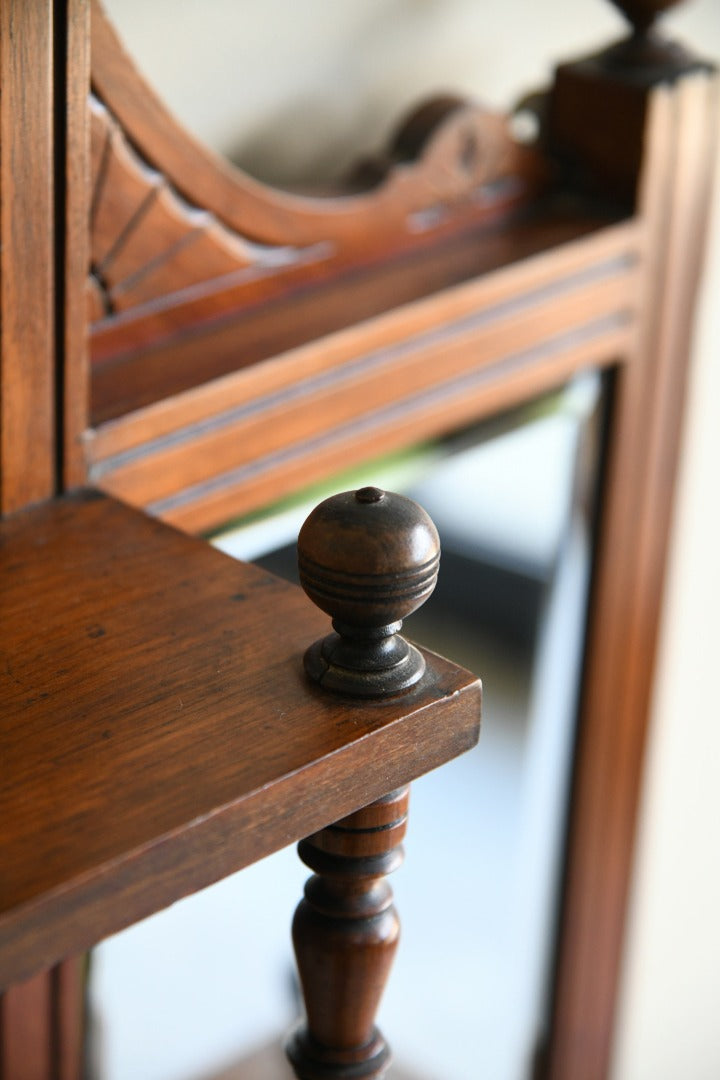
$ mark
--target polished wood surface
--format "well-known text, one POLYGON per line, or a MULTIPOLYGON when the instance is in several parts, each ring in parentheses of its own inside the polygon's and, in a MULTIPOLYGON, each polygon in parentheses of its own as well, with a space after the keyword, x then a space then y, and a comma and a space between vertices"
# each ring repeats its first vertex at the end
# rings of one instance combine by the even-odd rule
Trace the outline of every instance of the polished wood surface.
POLYGON ((0 1076, 23 1080, 32 1080, 52 1074, 54 1052, 52 1026, 52 980, 46 972, 42 972, 13 987, 12 992, 0 995, 0 1022, 3 1036, 0 1045, 0 1076))
POLYGON ((263 276, 229 290, 223 301, 213 306, 191 293, 186 305, 198 308, 192 335, 180 331, 163 336, 153 308, 129 322, 119 317, 95 328, 92 338, 92 416, 94 425, 116 419, 168 396, 200 387, 215 378, 255 366, 288 350, 312 342, 417 300, 586 234, 616 219, 617 215, 577 215, 550 204, 540 213, 508 225, 507 230, 450 227, 438 229, 433 236, 420 237, 411 250, 399 243, 382 249, 382 256, 370 263, 361 257, 342 272, 322 269, 318 263, 307 260, 289 270, 285 290, 274 290, 263 276))
POLYGON ((300 584, 313 602, 332 617, 334 632, 314 643, 305 653, 304 664, 307 675, 325 689, 358 697, 381 698, 406 691, 421 679, 426 668, 422 653, 399 634, 404 619, 428 600, 437 582, 441 542, 433 522, 424 510, 411 499, 372 486, 331 496, 316 507, 302 526, 298 539, 298 567, 300 584))
POLYGON ((56 86, 63 89, 64 105, 58 107, 59 137, 56 149, 56 183, 58 187, 57 203, 63 208, 56 222, 59 235, 60 256, 58 262, 60 277, 57 287, 58 384, 60 393, 57 411, 61 432, 62 457, 59 481, 61 490, 83 485, 87 474, 84 449, 84 436, 89 424, 90 396, 89 361, 89 334, 86 317, 87 272, 90 241, 88 231, 90 168, 90 134, 87 119, 87 98, 90 76, 90 14, 87 0, 64 0, 65 20, 57 27, 56 86))
MULTIPOLYGON (((88 436, 89 475, 95 484, 186 529, 205 530, 337 471, 338 459, 349 465, 405 445, 442 434, 548 391, 583 367, 609 364, 629 354, 639 287, 639 235, 634 223, 614 226, 498 271, 271 357, 270 362, 253 366, 95 428, 88 436)), ((201 341, 185 346, 195 359, 203 353, 201 341)), ((509 254, 516 233, 508 231, 501 240, 509 254)), ((276 338, 270 311, 264 318, 276 338)))
MULTIPOLYGON (((66 89, 71 85, 76 88, 74 118, 84 132, 86 90, 66 68, 67 51, 72 49, 80 71, 85 32, 76 19, 85 2, 70 0, 66 3, 67 26, 56 35, 57 13, 52 2, 10 0, 0 5, 0 329, 0 514, 9 513, 54 494, 59 481, 63 455, 58 449, 64 427, 59 404, 65 320, 63 309, 71 294, 55 277, 64 255, 64 216, 58 220, 55 209, 66 194, 64 163, 55 161, 56 146, 65 129, 66 89)), ((0 1076, 27 1080, 73 1080, 80 1073, 82 1014, 77 961, 73 959, 0 996, 0 1076)), ((75 319, 67 338, 86 339, 85 327, 75 319)), ((85 236, 84 190, 79 203, 82 208, 75 232, 85 236)), ((68 116, 67 134, 78 130, 68 116)), ((86 266, 75 267, 84 282, 86 266)), ((86 410, 81 416, 83 428, 88 420, 86 410)))
POLYGON ((480 691, 476 678, 426 653, 427 675, 410 693, 379 704, 345 702, 315 689, 304 676, 301 655, 326 622, 299 590, 100 495, 85 495, 58 501, 0 524, 0 552, 4 617, 0 634, 4 666, 0 674, 0 733, 4 780, 1 797, 3 886, 0 916, 0 985, 8 985, 378 798, 473 745, 478 735, 480 691))
POLYGON ((613 1024, 645 744, 677 457, 688 361, 694 297, 701 260, 718 123, 720 87, 713 73, 701 71, 646 88, 644 158, 637 199, 647 271, 644 283, 634 362, 618 372, 614 395, 595 574, 589 614, 588 642, 573 794, 569 818, 569 843, 548 1076, 556 1080, 603 1080, 609 1067, 613 1024))
POLYGON ((55 345, 54 101, 53 68, 53 4, 48 0, 28 4, 21 0, 8 0, 0 5, 0 146, 0 320, 2 328, 0 343, 0 512, 7 513, 53 494, 56 484, 55 345))
MULTIPOLYGON (((390 266, 380 280, 383 301, 379 318, 376 308, 348 312, 360 320, 343 329, 323 315, 323 322, 314 327, 315 309, 328 294, 309 291, 282 306, 257 315, 263 352, 251 357, 273 363, 253 363, 252 370, 244 370, 243 358, 255 345, 255 322, 248 314, 241 339, 237 327, 176 342, 172 351, 150 350, 137 343, 138 368, 152 368, 155 357, 165 368, 197 364, 199 351, 211 365, 218 349, 225 365, 240 364, 242 369, 141 409, 135 405, 127 415, 111 416, 88 432, 88 460, 91 468, 113 466, 113 455, 149 444, 146 453, 153 454, 155 439, 188 429, 229 409, 287 389, 321 373, 329 375, 381 348, 412 344, 433 330, 445 349, 451 342, 453 325, 468 326, 468 320, 483 312, 485 322, 507 327, 523 312, 541 308, 547 300, 571 298, 588 277, 606 278, 628 270, 638 262, 640 232, 637 221, 603 227, 603 219, 571 214, 510 227, 481 238, 472 233, 466 240, 472 282, 458 283, 456 278, 431 280, 429 294, 421 302, 411 303, 398 284, 398 266, 390 266), (319 336, 308 342, 305 338, 307 320, 319 336)), ((357 276, 338 287, 346 304, 363 282, 357 276)), ((443 250, 434 256, 449 264, 457 257, 457 249, 443 250)), ((496 357, 484 346, 477 362, 496 357)), ((109 410, 116 395, 109 386, 105 404, 109 410)), ((428 353, 426 365, 438 354, 428 353)))
POLYGON ((390 1049, 375 1025, 375 1017, 398 943, 399 922, 386 876, 402 863, 402 842, 406 831, 409 790, 405 788, 392 793, 301 842, 298 854, 315 873, 305 885, 305 894, 293 919, 293 941, 307 1015, 288 1040, 287 1053, 299 1080, 348 1080, 366 1077, 371 1080, 385 1076, 390 1059, 390 1049))
POLYGON ((0 1076, 5 1080, 76 1080, 83 1074, 85 971, 85 957, 73 956, 47 971, 41 972, 0 994, 0 1076))

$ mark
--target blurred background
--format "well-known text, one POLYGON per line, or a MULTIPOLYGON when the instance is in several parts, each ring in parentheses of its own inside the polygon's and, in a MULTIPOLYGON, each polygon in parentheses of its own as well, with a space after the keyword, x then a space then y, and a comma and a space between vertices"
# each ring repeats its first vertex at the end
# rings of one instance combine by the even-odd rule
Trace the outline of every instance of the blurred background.
MULTIPOLYGON (((443 586, 431 615, 417 615, 409 633, 482 674, 487 690, 485 726, 479 750, 418 783, 413 795, 407 864, 393 881, 405 934, 381 1016, 399 1058, 426 1080, 525 1080, 545 1016, 547 972, 588 560, 587 507, 594 480, 592 449, 605 398, 600 380, 582 380, 532 408, 337 481, 337 490, 367 481, 409 491, 433 513, 444 536, 443 586)), ((452 89, 501 110, 550 80, 553 63, 595 50, 624 32, 619 14, 602 0, 508 0, 500 6, 469 0, 191 0, 106 0, 106 6, 138 63, 173 110, 196 135, 264 181, 299 187, 341 176, 357 158, 381 148, 402 114, 428 94, 452 89)), ((718 185, 693 347, 693 361, 620 1000, 612 1080, 712 1080, 720 1075, 720 924, 720 783, 720 714, 714 688, 720 602, 718 471, 720 459, 720 210, 718 185)), ((94 1006, 99 1019, 101 1075, 111 1080, 187 1080, 212 1075, 275 1036, 296 1010, 287 926, 306 873, 289 850, 109 941, 93 957, 94 1006)), ((330 490, 313 491, 216 541, 241 558, 265 558, 282 573, 289 567, 286 548, 307 507, 330 490)), ((665 19, 665 30, 706 57, 720 58, 720 3, 694 0, 665 19)))

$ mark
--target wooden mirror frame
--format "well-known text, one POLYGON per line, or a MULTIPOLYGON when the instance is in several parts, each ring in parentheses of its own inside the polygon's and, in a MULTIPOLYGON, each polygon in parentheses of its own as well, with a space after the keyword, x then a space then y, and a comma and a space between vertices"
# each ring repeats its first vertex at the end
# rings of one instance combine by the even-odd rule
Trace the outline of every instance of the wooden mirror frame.
MULTIPOLYGON (((558 1080, 607 1075, 687 370, 688 346, 710 191, 718 86, 713 70, 670 47, 655 53, 611 50, 559 69, 543 104, 543 142, 532 150, 515 144, 506 121, 453 101, 435 102, 403 129, 386 162, 373 164, 364 192, 330 199, 300 199, 266 189, 208 153, 172 122, 126 59, 99 7, 84 0, 9 0, 0 7, 0 194, 1 266, 0 498, 3 515, 88 482, 187 530, 205 530, 332 472, 339 455, 346 462, 445 432, 531 398, 587 367, 614 373, 589 617, 550 1030, 537 1073, 558 1080), (124 221, 122 244, 102 232, 103 214, 124 221), (182 257, 192 244, 199 254, 190 264, 182 257), (91 78, 97 102, 87 105, 91 78)), ((34 1003, 57 1025, 77 983, 66 964, 51 975, 34 1003)), ((5 994, 2 1021, 8 1024, 23 990, 5 994)), ((59 1074, 73 1076, 78 1061, 69 1050, 59 1074)))

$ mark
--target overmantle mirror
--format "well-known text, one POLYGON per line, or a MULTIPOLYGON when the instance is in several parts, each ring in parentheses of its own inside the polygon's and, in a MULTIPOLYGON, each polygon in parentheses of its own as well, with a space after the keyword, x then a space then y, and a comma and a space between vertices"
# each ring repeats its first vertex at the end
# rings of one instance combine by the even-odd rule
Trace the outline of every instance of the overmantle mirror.
MULTIPOLYGON (((379 1017, 392 1036, 398 1066, 412 1076, 464 1080, 474 1074, 480 1043, 484 1068, 498 1080, 527 1078, 548 1025, 552 966, 590 567, 597 473, 606 399, 598 376, 590 374, 510 414, 365 465, 221 530, 212 540, 221 550, 297 581, 295 537, 307 513, 324 495, 370 483, 410 494, 430 511, 442 537, 442 574, 432 601, 405 626, 419 642, 485 675, 484 723, 481 747, 413 785, 409 858, 393 884, 403 919, 403 943, 379 1017), (463 890, 449 899, 446 884, 458 864, 463 867, 463 890)), ((93 954, 90 985, 99 1077, 121 1080, 143 1071, 157 1080, 242 1076, 254 1063, 273 1061, 279 1030, 290 1025, 297 1003, 291 945, 284 928, 304 876, 292 847, 102 944, 93 954)))

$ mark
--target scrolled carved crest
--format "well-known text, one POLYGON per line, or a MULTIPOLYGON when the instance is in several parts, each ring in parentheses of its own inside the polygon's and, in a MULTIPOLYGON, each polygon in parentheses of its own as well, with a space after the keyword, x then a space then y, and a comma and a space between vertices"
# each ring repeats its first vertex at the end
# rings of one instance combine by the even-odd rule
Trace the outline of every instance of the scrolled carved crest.
POLYGON ((300 281, 306 264, 319 264, 311 272, 314 281, 338 268, 383 257, 389 242, 410 250, 420 234, 439 228, 474 226, 512 212, 529 198, 542 180, 544 167, 540 154, 514 140, 507 118, 456 98, 435 98, 416 110, 402 126, 386 154, 357 172, 369 182, 322 197, 301 196, 263 185, 209 150, 179 125, 135 67, 97 1, 92 6, 92 93, 90 101, 93 157, 91 241, 92 271, 89 280, 90 317, 96 331, 102 331, 118 317, 160 321, 162 334, 207 318, 209 303, 214 317, 259 295, 262 282, 263 296, 300 281), (203 306, 200 297, 215 297, 203 306))

